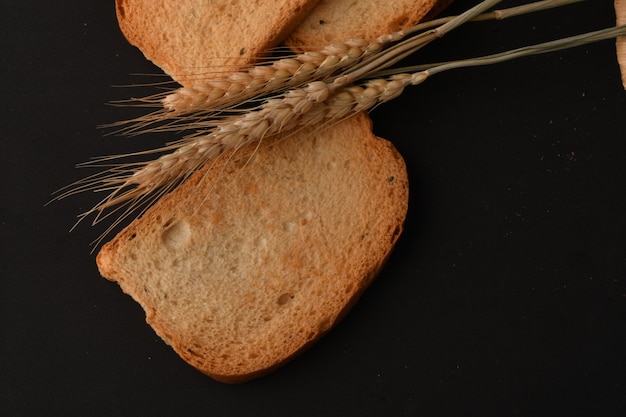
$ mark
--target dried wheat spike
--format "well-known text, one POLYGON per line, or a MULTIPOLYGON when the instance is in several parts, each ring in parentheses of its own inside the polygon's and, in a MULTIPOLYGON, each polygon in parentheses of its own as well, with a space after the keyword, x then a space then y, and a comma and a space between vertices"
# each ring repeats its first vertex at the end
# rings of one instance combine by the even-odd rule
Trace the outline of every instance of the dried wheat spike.
POLYGON ((379 52, 388 44, 400 40, 404 35, 403 31, 391 34, 385 35, 370 43, 360 39, 355 39, 327 46, 317 51, 304 52, 293 57, 278 60, 266 65, 255 66, 245 71, 240 71, 221 78, 212 79, 187 87, 183 87, 168 95, 162 100, 163 108, 177 114, 218 111, 259 96, 282 91, 300 86, 312 80, 321 80, 367 57, 379 52))
POLYGON ((110 175, 94 180, 100 182, 101 187, 112 191, 107 198, 83 216, 93 213, 102 213, 105 209, 113 207, 125 202, 145 199, 146 195, 163 190, 169 190, 200 168, 228 151, 237 150, 250 143, 260 142, 264 139, 276 134, 295 131, 306 126, 327 126, 399 96, 407 85, 421 83, 426 77, 423 72, 416 74, 400 74, 392 76, 388 79, 376 79, 368 81, 361 85, 352 85, 338 89, 332 96, 329 84, 322 81, 311 82, 304 87, 288 91, 282 98, 269 99, 256 110, 214 122, 208 133, 200 133, 180 142, 176 150, 157 159, 147 162, 133 170, 126 169, 119 171, 121 175, 110 175))

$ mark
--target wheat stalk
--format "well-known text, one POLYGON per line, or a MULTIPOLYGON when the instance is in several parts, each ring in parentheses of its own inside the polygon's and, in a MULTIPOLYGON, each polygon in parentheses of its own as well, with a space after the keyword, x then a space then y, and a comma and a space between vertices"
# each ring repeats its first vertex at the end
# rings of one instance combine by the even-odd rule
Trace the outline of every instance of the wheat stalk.
MULTIPOLYGON (((112 192, 95 207, 82 215, 81 219, 95 211, 99 220, 104 210, 122 203, 139 199, 148 194, 170 188, 205 164, 228 150, 236 150, 247 144, 284 131, 292 131, 296 127, 318 123, 325 119, 338 119, 350 113, 354 107, 354 88, 344 86, 357 79, 344 76, 334 79, 331 84, 324 81, 314 81, 301 88, 289 90, 280 98, 266 100, 258 109, 224 119, 211 119, 195 121, 194 128, 209 130, 207 134, 195 134, 180 142, 160 150, 173 151, 145 164, 122 164, 75 186, 74 190, 98 189, 112 192)), ((443 25, 449 31, 501 1, 499 0, 486 0, 443 25)), ((392 96, 393 88, 374 81, 368 85, 368 93, 384 98, 392 96)), ((386 59, 379 57, 355 72, 360 74, 380 61, 380 67, 393 58, 386 59)), ((440 36, 435 29, 427 34, 428 42, 440 36)), ((361 111, 369 108, 364 97, 358 107, 361 111)), ((386 54, 396 56, 399 52, 396 48, 386 54)), ((395 86, 398 81, 392 80, 388 85, 395 86)), ((406 47, 401 47, 400 54, 406 53, 406 47)), ((413 50, 425 43, 418 42, 413 50)), ((285 75, 283 82, 290 77, 285 75)))
POLYGON ((161 109, 137 119, 117 123, 112 126, 127 126, 116 133, 135 134, 148 132, 181 131, 198 128, 198 122, 210 118, 218 118, 223 111, 228 113, 241 104, 269 95, 278 94, 292 88, 297 88, 311 81, 334 79, 336 84, 350 84, 374 68, 381 69, 382 64, 390 66, 467 21, 500 20, 523 14, 583 1, 579 0, 545 0, 519 6, 477 14, 476 9, 485 10, 500 0, 481 3, 461 16, 452 16, 418 24, 410 28, 380 37, 371 43, 358 39, 354 39, 290 57, 251 67, 245 70, 209 79, 203 82, 175 90, 164 97, 160 95, 136 100, 141 104, 158 105, 161 109), (402 43, 397 43, 405 38, 433 27, 437 28, 413 37, 402 43))
POLYGON ((501 0, 486 0, 459 16, 440 20, 441 24, 435 28, 403 40, 404 37, 417 31, 417 27, 428 28, 430 23, 380 38, 371 43, 355 40, 327 47, 320 52, 309 52, 249 69, 196 87, 180 89, 163 100, 165 108, 153 117, 164 119, 163 113, 181 114, 189 112, 191 116, 176 119, 164 128, 177 130, 192 125, 196 132, 179 141, 161 148, 133 154, 164 153, 156 159, 134 163, 114 163, 120 156, 101 158, 84 165, 108 164, 108 169, 71 185, 59 193, 58 199, 86 190, 105 191, 109 194, 94 207, 81 215, 78 222, 95 212, 94 224, 116 213, 121 213, 105 233, 109 231, 123 219, 140 208, 150 205, 202 167, 228 152, 234 152, 251 143, 260 143, 265 139, 280 133, 295 132, 307 126, 328 126, 362 111, 367 111, 400 95, 408 85, 417 85, 437 73, 456 68, 491 64, 527 55, 553 51, 626 34, 623 26, 479 58, 416 67, 388 69, 395 63, 468 21, 504 17, 575 2, 582 0, 546 0, 513 9, 484 13, 501 0), (258 105, 236 114, 215 116, 214 111, 220 112, 261 96, 269 96, 258 105))
POLYGON ((492 64, 529 55, 551 52, 626 34, 626 26, 621 26, 496 54, 438 65, 418 72, 392 74, 387 78, 370 79, 361 84, 353 84, 332 89, 337 84, 328 84, 322 81, 315 81, 302 88, 290 90, 281 99, 270 99, 257 109, 219 121, 210 122, 212 129, 209 133, 191 137, 181 142, 181 146, 174 151, 146 164, 126 177, 118 175, 106 181, 106 185, 114 189, 107 200, 93 210, 100 212, 105 209, 136 198, 152 191, 168 187, 180 181, 219 156, 227 152, 284 132, 293 132, 304 126, 322 126, 334 123, 362 111, 367 111, 400 95, 408 85, 418 85, 434 74, 457 68, 492 64))

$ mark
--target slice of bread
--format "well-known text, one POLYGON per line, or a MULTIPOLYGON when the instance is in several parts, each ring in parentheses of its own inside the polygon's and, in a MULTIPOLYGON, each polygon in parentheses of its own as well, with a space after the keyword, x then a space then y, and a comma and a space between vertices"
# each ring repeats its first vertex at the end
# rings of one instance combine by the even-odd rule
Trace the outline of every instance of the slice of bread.
POLYGON ((205 0, 116 0, 116 12, 121 30, 130 43, 138 47, 148 59, 152 61, 174 79, 187 87, 211 74, 224 71, 230 72, 244 67, 255 61, 260 55, 278 44, 309 12, 318 0, 231 1, 205 0))
POLYGON ((185 183, 165 197, 103 247, 96 259, 102 275, 116 282, 144 308, 148 324, 188 363, 217 380, 232 383, 246 381, 270 372, 296 355, 319 338, 338 322, 380 271, 401 233, 408 203, 408 182, 405 163, 391 143, 373 135, 368 116, 361 113, 326 130, 300 132, 290 136, 268 140, 257 149, 253 146, 222 158, 219 163, 196 173, 185 183))
POLYGON ((320 0, 316 6, 285 40, 286 45, 297 51, 304 51, 334 43, 356 38, 372 41, 385 34, 390 34, 414 25, 433 13, 442 11, 452 0, 397 0, 387 1, 365 0, 358 1, 348 0, 320 0))

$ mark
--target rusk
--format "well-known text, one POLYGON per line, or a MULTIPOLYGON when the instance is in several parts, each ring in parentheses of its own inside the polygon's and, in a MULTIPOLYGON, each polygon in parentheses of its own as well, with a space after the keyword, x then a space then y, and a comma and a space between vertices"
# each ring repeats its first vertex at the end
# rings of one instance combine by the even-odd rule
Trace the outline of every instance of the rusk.
POLYGON ((270 372, 298 354, 332 328, 346 313, 382 268, 401 233, 408 203, 408 180, 404 161, 390 142, 374 136, 368 116, 361 113, 326 130, 310 129, 289 136, 270 138, 257 147, 253 146, 224 156, 216 163, 198 172, 127 227, 101 249, 97 261, 101 274, 118 284, 144 308, 148 324, 188 363, 217 380, 230 383, 243 382, 270 372))

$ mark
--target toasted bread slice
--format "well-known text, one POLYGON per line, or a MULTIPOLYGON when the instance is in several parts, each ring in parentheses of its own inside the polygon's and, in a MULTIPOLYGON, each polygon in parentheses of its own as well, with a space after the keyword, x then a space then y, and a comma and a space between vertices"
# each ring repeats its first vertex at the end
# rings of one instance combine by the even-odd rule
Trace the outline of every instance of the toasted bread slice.
POLYGON ((321 0, 317 5, 295 29, 289 35, 285 41, 286 45, 297 51, 309 50, 336 42, 357 38, 372 41, 380 36, 396 32, 414 25, 426 17, 443 10, 452 0, 397 0, 387 1, 365 0, 360 1, 346 0, 321 0))
POLYGON ((278 44, 316 4, 318 0, 276 0, 263 2, 194 0, 116 0, 116 12, 121 30, 130 43, 138 47, 146 56, 175 80, 187 87, 203 79, 209 74, 240 69, 254 62, 260 55, 278 44))
POLYGON ((334 326, 379 272, 401 233, 408 203, 408 181, 404 161, 389 141, 375 137, 366 114, 359 114, 326 130, 302 132, 265 142, 257 149, 252 147, 224 157, 220 163, 196 173, 185 183, 165 197, 103 247, 96 258, 102 276, 115 281, 144 308, 148 324, 187 362, 214 379, 225 382, 242 382, 268 373, 295 356, 334 326))

